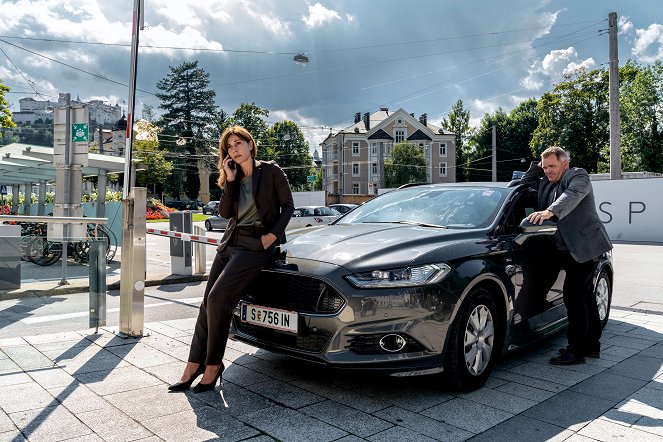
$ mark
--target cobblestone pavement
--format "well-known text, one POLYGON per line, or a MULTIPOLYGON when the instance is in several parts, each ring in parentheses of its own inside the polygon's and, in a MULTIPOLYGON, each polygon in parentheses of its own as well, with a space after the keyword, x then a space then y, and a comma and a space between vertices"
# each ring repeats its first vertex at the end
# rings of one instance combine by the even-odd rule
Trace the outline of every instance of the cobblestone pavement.
POLYGON ((0 441, 160 441, 246 440, 257 441, 360 441, 504 440, 517 441, 558 440, 580 441, 599 440, 663 440, 663 314, 615 308, 602 338, 603 348, 600 359, 588 359, 586 364, 569 367, 550 366, 548 360, 566 340, 561 333, 538 346, 507 357, 499 364, 485 387, 470 393, 455 393, 447 389, 439 376, 402 379, 335 371, 230 341, 222 386, 208 393, 168 393, 166 385, 177 380, 185 362, 195 319, 187 319, 146 324, 146 337, 122 340, 109 327, 96 334, 89 331, 0 339, 0 441))

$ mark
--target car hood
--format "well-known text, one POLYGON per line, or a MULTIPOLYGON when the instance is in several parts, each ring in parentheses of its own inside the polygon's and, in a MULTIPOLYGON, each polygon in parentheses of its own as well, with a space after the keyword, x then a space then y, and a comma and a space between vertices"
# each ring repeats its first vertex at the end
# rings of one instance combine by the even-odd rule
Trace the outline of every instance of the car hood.
MULTIPOLYGON (((359 271, 387 266, 407 265, 434 251, 439 252, 441 248, 449 249, 447 260, 457 256, 459 243, 473 243, 479 247, 477 231, 424 227, 396 224, 338 224, 309 230, 299 236, 291 235, 289 241, 280 248, 286 252, 286 259, 306 259, 320 261, 342 266, 352 271, 359 271)), ((472 253, 466 245, 462 247, 462 254, 472 253)))

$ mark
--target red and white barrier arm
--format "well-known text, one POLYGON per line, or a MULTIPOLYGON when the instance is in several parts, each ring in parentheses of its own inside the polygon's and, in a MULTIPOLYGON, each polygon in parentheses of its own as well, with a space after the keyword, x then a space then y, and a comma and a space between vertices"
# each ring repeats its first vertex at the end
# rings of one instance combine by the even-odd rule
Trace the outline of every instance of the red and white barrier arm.
POLYGON ((151 234, 179 239, 183 241, 197 242, 212 245, 220 245, 222 239, 211 238, 203 236, 180 232, 157 229, 151 228, 146 228, 146 233, 151 234))

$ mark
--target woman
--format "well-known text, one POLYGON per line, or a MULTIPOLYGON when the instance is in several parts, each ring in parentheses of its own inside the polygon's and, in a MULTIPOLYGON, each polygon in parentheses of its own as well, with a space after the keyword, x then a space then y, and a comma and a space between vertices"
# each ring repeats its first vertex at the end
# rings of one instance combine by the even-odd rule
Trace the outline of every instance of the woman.
POLYGON ((179 382, 169 386, 170 391, 186 391, 198 376, 202 375, 202 380, 193 388, 194 393, 212 390, 221 377, 224 367, 222 361, 227 341, 232 313, 242 295, 273 257, 277 245, 285 241, 285 230, 294 210, 293 200, 286 174, 275 163, 256 161, 256 144, 251 134, 241 126, 231 126, 223 132, 219 143, 220 158, 217 165, 219 172, 218 184, 223 190, 219 206, 219 215, 230 220, 219 246, 209 276, 194 332, 187 365, 179 382))

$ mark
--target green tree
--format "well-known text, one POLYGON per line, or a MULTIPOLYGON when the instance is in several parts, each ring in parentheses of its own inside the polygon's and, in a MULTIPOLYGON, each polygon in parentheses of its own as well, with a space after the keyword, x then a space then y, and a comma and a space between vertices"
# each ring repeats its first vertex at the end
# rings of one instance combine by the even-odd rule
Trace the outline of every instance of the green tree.
POLYGON ((206 127, 215 123, 218 109, 214 102, 215 92, 209 88, 209 74, 203 69, 198 67, 198 61, 185 62, 175 67, 171 67, 168 75, 157 82, 157 86, 162 92, 156 94, 162 103, 158 106, 165 111, 159 125, 163 130, 160 135, 160 144, 163 148, 176 155, 174 161, 174 169, 177 173, 171 175, 166 184, 166 190, 178 199, 183 191, 191 199, 196 199, 200 192, 200 175, 204 173, 205 163, 199 160, 210 155, 210 143, 200 137, 209 132, 206 127))
POLYGON ((469 181, 492 181, 492 126, 496 127, 497 175, 497 181, 509 181, 514 170, 522 170, 529 166, 529 161, 534 158, 529 147, 532 135, 538 124, 537 109, 537 103, 535 99, 530 99, 521 103, 507 115, 500 107, 494 114, 485 114, 479 126, 473 135, 469 144, 472 148, 469 153, 469 181))
POLYGON ((467 163, 467 159, 468 153, 466 147, 466 141, 472 136, 472 131, 469 125, 470 113, 469 109, 465 109, 462 99, 458 99, 449 113, 448 119, 444 118, 441 124, 443 129, 455 133, 456 173, 456 182, 467 181, 468 176, 467 163))
POLYGON ((253 103, 242 103, 233 113, 226 123, 228 126, 233 125, 237 125, 243 127, 249 131, 258 143, 263 137, 268 128, 268 125, 266 119, 269 115, 269 110, 261 108, 253 103))
POLYGON ((309 146, 298 126, 293 121, 277 122, 263 133, 262 141, 258 153, 258 158, 276 161, 284 170, 293 189, 304 188, 307 184, 307 176, 311 172, 312 162, 312 157, 309 152, 309 146))
POLYGON ((608 75, 607 70, 596 70, 588 71, 580 70, 571 75, 567 75, 563 81, 554 86, 553 91, 545 93, 538 102, 537 109, 539 117, 539 124, 533 135, 530 146, 536 157, 546 148, 556 144, 569 152, 573 165, 584 168, 591 173, 597 172, 601 153, 609 143, 608 75))
POLYGON ((164 152, 159 149, 158 141, 154 140, 136 140, 133 145, 135 159, 140 161, 141 166, 136 173, 136 182, 138 186, 145 187, 151 187, 156 195, 156 187, 164 184, 173 169, 173 163, 165 158, 164 152))
MULTIPOLYGON (((663 127, 661 123, 663 116, 663 64, 659 60, 653 65, 644 67, 631 62, 620 68, 620 118, 622 158, 622 171, 640 171, 663 172, 663 127)), ((602 167, 603 171, 609 171, 609 149, 606 150, 602 167)))
MULTIPOLYGON (((2 83, 0 79, 0 128, 10 128, 16 126, 12 120, 12 115, 9 109, 9 103, 5 98, 5 94, 10 91, 10 88, 2 83)), ((2 137, 2 133, 0 133, 0 138, 2 137)))
POLYGON ((405 142, 394 145, 391 154, 391 159, 385 161, 385 184, 387 188, 391 188, 400 186, 404 184, 418 182, 427 182, 427 166, 423 150, 409 143, 405 142))

